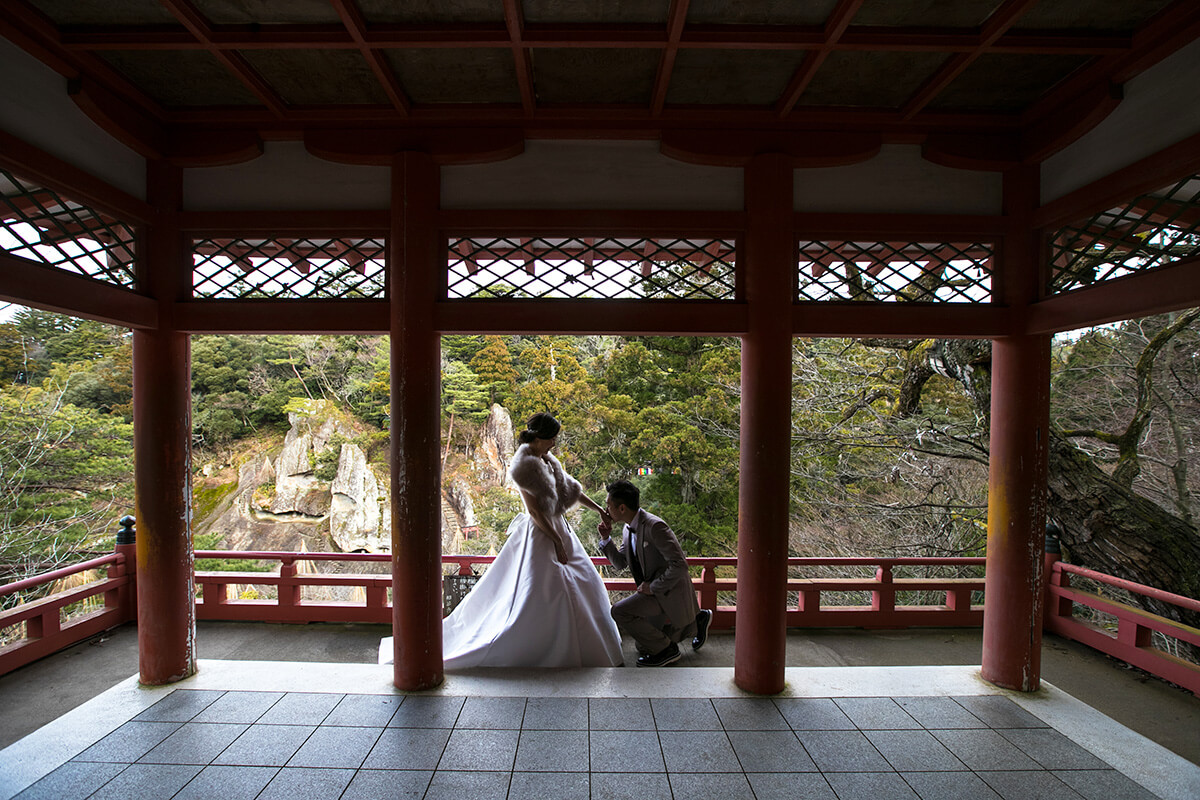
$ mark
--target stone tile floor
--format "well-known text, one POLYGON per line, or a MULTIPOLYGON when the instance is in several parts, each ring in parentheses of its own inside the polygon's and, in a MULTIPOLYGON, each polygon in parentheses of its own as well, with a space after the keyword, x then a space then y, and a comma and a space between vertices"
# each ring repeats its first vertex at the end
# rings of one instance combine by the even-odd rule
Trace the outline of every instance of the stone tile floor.
POLYGON ((1092 737, 1104 724, 1061 698, 1039 717, 1039 702, 974 685, 960 675, 941 690, 919 680, 892 680, 874 692, 862 691, 869 681, 820 695, 821 683, 806 680, 807 690, 770 698, 747 696, 731 688, 732 670, 671 670, 670 682, 654 685, 641 672, 576 670, 543 682, 534 677, 449 680, 439 691, 416 694, 352 691, 354 681, 324 679, 309 666, 296 682, 239 674, 236 665, 206 682, 190 679, 168 690, 121 686, 54 732, 44 729, 0 753, 0 771, 24 772, 24 779, 0 780, 0 797, 35 798, 394 798, 668 798, 882 800, 961 798, 1130 800, 1187 795, 1200 784, 1195 767, 1150 790, 1112 765, 1131 744, 1146 746, 1136 761, 1163 759, 1163 768, 1190 764, 1122 727, 1133 737, 1088 747, 1065 733, 1090 724, 1092 737), (58 755, 40 752, 39 733, 58 755))

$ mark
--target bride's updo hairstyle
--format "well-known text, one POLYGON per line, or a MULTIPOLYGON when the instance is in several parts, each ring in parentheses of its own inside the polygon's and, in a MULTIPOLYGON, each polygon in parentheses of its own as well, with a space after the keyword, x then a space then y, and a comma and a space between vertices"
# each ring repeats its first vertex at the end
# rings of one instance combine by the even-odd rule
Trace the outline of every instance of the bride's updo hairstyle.
POLYGON ((532 443, 536 439, 550 440, 556 437, 561 429, 560 423, 550 414, 546 412, 539 412, 530 417, 526 424, 526 429, 519 434, 518 441, 522 444, 532 443))

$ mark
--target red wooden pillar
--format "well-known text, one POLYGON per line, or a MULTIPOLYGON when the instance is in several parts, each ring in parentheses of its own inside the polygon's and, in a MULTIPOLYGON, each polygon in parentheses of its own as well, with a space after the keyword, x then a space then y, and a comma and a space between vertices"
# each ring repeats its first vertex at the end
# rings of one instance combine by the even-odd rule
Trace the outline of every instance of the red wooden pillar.
POLYGON ((181 170, 162 162, 148 163, 148 199, 160 214, 146 232, 144 256, 140 264, 139 285, 159 301, 159 327, 133 331, 134 446, 137 541, 137 608, 140 682, 151 685, 170 683, 190 676, 196 671, 193 557, 191 540, 190 421, 190 343, 188 335, 174 329, 172 306, 186 285, 188 261, 174 213, 181 207, 181 170))
POLYGON ((440 252, 436 218, 440 189, 438 168, 427 154, 410 152, 396 154, 392 164, 392 222, 389 253, 391 303, 391 452, 394 685, 406 691, 434 687, 443 681, 441 610, 440 463, 440 349, 433 318, 439 267, 445 256, 440 252))
MULTIPOLYGON (((1044 599, 1042 579, 1046 509, 1050 374, 1050 337, 1046 335, 1017 335, 993 341, 987 549, 982 677, 1000 687, 1033 692, 1039 688, 1043 605, 1044 599)), ((1005 211, 1013 226, 1004 241, 1002 295, 1014 316, 1014 327, 1021 328, 1026 305, 1037 297, 1039 273, 1037 238, 1030 217, 1037 204, 1037 168, 1021 168, 1005 174, 1005 211)))
POLYGON ((745 292, 749 315, 748 330, 742 341, 741 381, 742 385, 738 546, 738 588, 735 647, 735 683, 744 690, 762 694, 776 694, 784 689, 786 645, 786 567, 788 532, 792 362, 791 352, 793 275, 792 194, 793 170, 790 159, 777 153, 754 157, 745 171, 745 193, 748 222, 744 250, 745 292))

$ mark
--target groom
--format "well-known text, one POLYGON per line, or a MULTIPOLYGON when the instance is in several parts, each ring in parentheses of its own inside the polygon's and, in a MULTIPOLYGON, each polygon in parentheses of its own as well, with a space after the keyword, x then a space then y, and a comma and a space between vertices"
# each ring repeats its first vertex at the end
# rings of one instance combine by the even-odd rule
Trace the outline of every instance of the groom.
POLYGON ((699 650, 705 643, 713 611, 699 609, 687 567, 685 555, 673 531, 662 519, 640 508, 640 490, 629 481, 617 481, 607 487, 606 517, 597 528, 603 539, 598 543, 602 554, 618 569, 629 568, 637 585, 637 592, 613 605, 611 614, 620 629, 634 638, 641 656, 637 660, 637 667, 658 667, 672 663, 682 657, 677 642, 691 636, 693 650, 699 650), (624 523, 625 527, 620 548, 611 538, 613 520, 624 523))

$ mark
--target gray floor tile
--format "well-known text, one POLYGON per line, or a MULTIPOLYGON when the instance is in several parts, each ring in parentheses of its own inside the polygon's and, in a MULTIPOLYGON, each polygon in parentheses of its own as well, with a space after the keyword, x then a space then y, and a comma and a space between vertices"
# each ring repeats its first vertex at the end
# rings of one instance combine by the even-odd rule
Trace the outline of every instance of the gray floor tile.
POLYGON ((216 758, 247 729, 248 725, 229 723, 193 723, 185 724, 138 760, 144 763, 187 764, 207 765, 216 758))
POLYGON ((203 768, 196 765, 132 764, 89 797, 99 800, 128 800, 132 798, 169 798, 185 786, 203 768))
POLYGON ((226 693, 222 691, 192 690, 181 689, 172 692, 133 718, 139 721, 166 721, 185 722, 190 720, 226 693))
POLYGON ((449 729, 432 728, 428 729, 390 728, 383 731, 363 764, 364 769, 435 770, 442 756, 451 733, 449 729))
POLYGON ((526 699, 510 697, 471 697, 466 699, 455 728, 520 730, 522 726, 526 699))
POLYGON ((16 800, 62 800, 68 798, 85 797, 88 793, 96 790, 125 769, 128 765, 121 763, 95 762, 69 762, 59 767, 17 795, 16 800))
POLYGON ((747 777, 757 800, 837 800, 836 796, 823 775, 817 771, 807 773, 748 773, 747 777))
POLYGON ((1007 697, 995 695, 982 695, 978 696, 958 696, 953 699, 992 728, 1024 728, 1047 727, 1046 723, 1023 709, 1007 697))
POLYGON ((403 702, 387 725, 391 727, 446 728, 454 728, 464 703, 465 697, 441 696, 409 696, 404 698, 403 702))
POLYGON ((864 698, 838 698, 833 700, 860 730, 891 730, 918 729, 922 726, 889 697, 866 697, 864 698))
POLYGON ((825 774, 827 779, 840 800, 917 800, 922 800, 896 772, 843 772, 825 774))
POLYGON ((345 695, 324 693, 306 693, 288 692, 256 721, 260 724, 321 725, 345 695))
POLYGON ((221 766, 210 765, 206 767, 187 784, 172 800, 211 800, 216 797, 225 800, 253 800, 273 778, 279 772, 277 767, 221 766))
POLYGON ((589 775, 585 772, 563 773, 533 772, 514 772, 511 779, 508 796, 512 800, 589 800, 590 792, 589 775))
POLYGON ((659 731, 659 738, 668 772, 741 772, 741 768, 727 735, 723 732, 693 731, 659 731))
POLYGON ((746 777, 738 771, 733 773, 673 773, 668 776, 670 782, 674 800, 711 800, 716 797, 725 800, 756 800, 746 777))
POLYGON ((969 768, 976 771, 1005 770, 1033 770, 1040 769, 1040 765, 994 730, 959 730, 946 731, 930 731, 934 736, 969 768))
POLYGON ((519 730, 494 730, 456 729, 452 733, 439 764, 439 770, 460 771, 512 771, 519 738, 519 730))
POLYGON ((261 725, 251 725, 246 731, 215 759, 213 763, 223 765, 268 766, 282 767, 293 756, 315 730, 315 726, 261 725))
POLYGON ((296 768, 286 767, 280 770, 256 800, 338 800, 354 776, 356 771, 348 769, 296 768))
POLYGON ((1059 732, 1049 728, 1037 728, 1033 729, 1012 729, 996 731, 1048 770, 1097 770, 1108 769, 1109 765, 1078 744, 1059 732))
POLYGON ((647 773, 632 775, 613 773, 592 773, 591 778, 591 800, 673 800, 670 785, 666 773, 647 773))
POLYGON ((1001 800, 999 796, 976 775, 970 772, 906 772, 901 775, 912 789, 924 800, 1001 800))
POLYGON ((288 762, 289 767, 359 768, 381 735, 383 728, 321 726, 317 728, 288 762))
POLYGON ((649 698, 590 698, 589 702, 589 726, 592 731, 631 730, 655 730, 655 722, 649 698))
POLYGON ((433 771, 385 770, 360 769, 341 797, 341 800, 390 800, 403 798, 407 800, 419 800, 423 797, 432 777, 433 771))
POLYGON ((748 731, 789 730, 788 723, 780 713, 772 700, 768 698, 720 698, 711 701, 726 731, 740 730, 748 731))
POLYGON ((391 695, 346 695, 323 722, 324 725, 344 726, 385 727, 402 703, 403 697, 391 695))
POLYGON ((856 726, 830 698, 786 698, 773 701, 792 729, 797 730, 853 730, 856 726))
POLYGON ((797 736, 818 768, 823 772, 888 771, 892 768, 860 731, 834 731, 796 731, 797 736))
POLYGON ((926 729, 987 728, 984 723, 951 698, 945 697, 904 697, 895 699, 896 703, 926 729))
POLYGON ((709 699, 705 698, 652 698, 651 703, 656 727, 659 731, 670 730, 693 730, 722 731, 723 726, 709 699))
POLYGON ((182 723, 170 722, 142 722, 132 721, 126 723, 78 755, 72 760, 83 761, 100 761, 132 763, 152 749, 183 725, 182 723))
POLYGON ((816 766, 791 729, 786 731, 729 731, 727 735, 739 760, 742 770, 746 772, 787 772, 794 773, 816 771, 816 766))
POLYGON ((587 772, 589 767, 588 752, 588 731, 561 731, 523 730, 520 735, 514 770, 528 772, 587 772))
POLYGON ((250 692, 233 691, 227 692, 197 715, 190 721, 199 722, 254 723, 285 695, 281 692, 250 692))
POLYGON ((589 723, 588 702, 586 698, 567 698, 548 697, 544 698, 529 698, 526 704, 522 726, 526 730, 587 730, 589 723))
POLYGON ((1081 800, 1081 796, 1048 771, 1002 771, 979 773, 980 777, 1005 800, 1081 800))
POLYGON ((966 771, 965 765, 928 732, 923 730, 905 730, 889 731, 864 731, 865 735, 890 764, 892 768, 898 771, 926 772, 939 771, 966 771))
POLYGON ((1128 777, 1112 769, 1090 770, 1054 771, 1054 775, 1087 800, 1158 800, 1155 795, 1128 777))
POLYGON ((651 731, 602 731, 592 730, 590 734, 590 769, 594 772, 661 773, 666 769, 663 759, 658 733, 651 731))
POLYGON ((466 798, 473 800, 506 800, 511 775, 508 771, 496 772, 471 771, 473 772, 437 771, 434 775, 425 795, 425 800, 462 800, 466 798))

